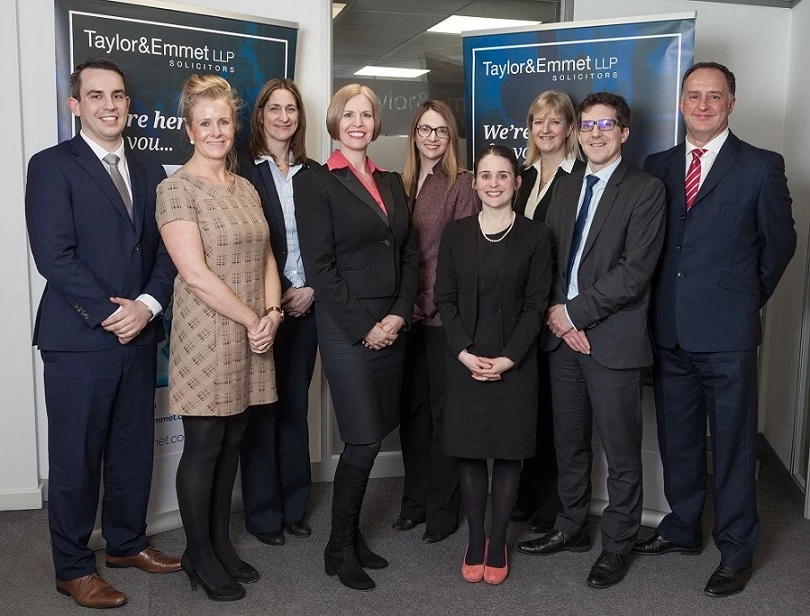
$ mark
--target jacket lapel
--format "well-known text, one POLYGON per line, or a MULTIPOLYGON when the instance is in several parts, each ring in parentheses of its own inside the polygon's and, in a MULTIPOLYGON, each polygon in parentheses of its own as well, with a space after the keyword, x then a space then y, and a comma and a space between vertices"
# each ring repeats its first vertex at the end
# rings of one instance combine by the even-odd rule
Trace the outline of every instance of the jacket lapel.
POLYGON ((259 184, 265 200, 269 205, 269 210, 266 214, 274 219, 274 227, 282 230, 283 237, 286 237, 286 226, 282 207, 269 162, 264 161, 258 165, 253 163, 260 178, 259 184))
POLYGON ((135 229, 136 238, 140 238, 142 233, 145 215, 146 191, 146 170, 144 165, 127 151, 127 164, 130 176, 130 182, 132 189, 133 213, 133 221, 135 229))
MULTIPOLYGON (((392 173, 385 176, 375 171, 374 176, 376 183, 387 212, 387 223, 391 226, 393 225, 393 221, 396 214, 396 204, 391 189, 390 182, 393 177, 392 173)), ((375 205, 379 210, 379 207, 375 201, 375 205)))
POLYGON ((699 190, 692 207, 694 207, 699 204, 702 198, 709 194, 720 181, 731 169, 736 163, 739 157, 740 147, 740 140, 730 132, 728 137, 718 153, 717 157, 699 190))
POLYGON ((562 218, 563 226, 562 241, 561 250, 559 254, 560 263, 558 263, 558 267, 567 268, 567 264, 573 239, 573 234, 577 213, 577 209, 579 202, 579 196, 581 192, 584 175, 584 170, 571 173, 572 181, 560 186, 560 190, 565 192, 560 195, 561 201, 564 205, 564 210, 562 218))
POLYGON ((388 218, 370 194, 357 177, 353 174, 349 168, 336 169, 331 172, 338 181, 358 198, 363 203, 368 207, 387 225, 389 224, 388 218))
POLYGON ((121 197, 104 165, 99 159, 80 135, 76 135, 72 140, 71 146, 77 158, 77 163, 88 173, 104 192, 112 204, 132 227, 132 222, 121 197))
POLYGON ((517 214, 523 215, 528 204, 528 200, 537 178, 537 171, 534 166, 531 166, 523 169, 521 173, 522 181, 521 186, 518 192, 518 204, 515 210, 517 214))
POLYGON ((623 179, 627 169, 627 165, 623 160, 614 171, 609 179, 605 188, 597 204, 593 219, 584 246, 580 262, 584 261, 595 241, 602 227, 607 219, 614 204, 619 191, 619 185, 623 179))

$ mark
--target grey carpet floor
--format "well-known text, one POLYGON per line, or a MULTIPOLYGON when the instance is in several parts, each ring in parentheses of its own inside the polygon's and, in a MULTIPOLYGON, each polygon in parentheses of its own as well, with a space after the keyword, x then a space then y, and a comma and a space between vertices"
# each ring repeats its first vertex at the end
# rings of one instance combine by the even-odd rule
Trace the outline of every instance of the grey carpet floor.
MULTIPOLYGON (((709 538, 712 514, 710 505, 704 519, 707 543, 700 556, 669 555, 634 559, 625 581, 607 590, 590 589, 584 579, 600 550, 597 518, 590 523, 597 541, 590 553, 531 557, 519 554, 513 546, 528 537, 525 523, 509 526, 510 574, 504 585, 467 584, 460 577, 460 565, 466 544, 466 526, 445 541, 431 546, 421 542, 424 525, 405 533, 389 528, 397 514, 402 485, 401 479, 372 479, 361 522, 370 545, 390 561, 389 569, 370 573, 379 586, 372 592, 364 593, 348 590, 322 572, 322 549, 327 539, 331 483, 314 486, 309 520, 314 530, 310 539, 289 539, 284 547, 266 547, 244 531, 241 513, 232 517, 232 535, 241 556, 262 572, 262 580, 247 587, 247 598, 236 603, 210 603, 202 590, 192 592, 185 574, 151 575, 136 570, 105 569, 101 552, 97 556, 100 574, 129 596, 129 603, 114 613, 150 616, 266 615, 271 616, 348 615, 556 615, 760 615, 810 616, 810 521, 804 519, 767 467, 763 467, 758 486, 762 533, 755 563, 755 574, 744 593, 724 599, 712 599, 702 594, 703 585, 719 562, 719 554, 709 538)), ((54 591, 47 526, 47 510, 22 512, 0 512, 0 614, 12 616, 47 616, 91 613, 54 591)), ((184 547, 184 532, 177 530, 154 536, 151 541, 159 550, 180 555, 184 547)))

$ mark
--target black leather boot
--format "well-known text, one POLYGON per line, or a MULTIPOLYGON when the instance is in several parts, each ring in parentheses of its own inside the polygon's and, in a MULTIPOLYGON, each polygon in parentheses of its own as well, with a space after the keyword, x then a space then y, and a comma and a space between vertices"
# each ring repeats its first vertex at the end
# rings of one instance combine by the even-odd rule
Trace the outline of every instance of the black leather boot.
POLYGON ((363 569, 358 559, 355 546, 355 524, 358 519, 368 480, 369 471, 350 466, 340 459, 334 476, 331 529, 330 539, 324 551, 325 572, 331 576, 337 575, 341 583, 349 588, 366 591, 375 588, 375 583, 363 569))

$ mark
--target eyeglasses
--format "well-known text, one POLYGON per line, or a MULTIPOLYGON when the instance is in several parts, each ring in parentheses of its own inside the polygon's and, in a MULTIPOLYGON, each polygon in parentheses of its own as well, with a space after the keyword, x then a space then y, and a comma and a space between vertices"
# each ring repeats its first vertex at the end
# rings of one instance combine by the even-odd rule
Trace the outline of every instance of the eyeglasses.
POLYGON ((428 138, 431 134, 435 132, 437 138, 442 140, 450 137, 450 132, 449 128, 445 126, 433 127, 426 125, 416 125, 416 131, 419 136, 423 138, 428 138))
POLYGON ((618 120, 612 119, 601 119, 597 120, 584 120, 579 122, 578 127, 580 132, 589 132, 593 130, 594 126, 596 126, 602 131, 609 131, 619 124, 618 120))

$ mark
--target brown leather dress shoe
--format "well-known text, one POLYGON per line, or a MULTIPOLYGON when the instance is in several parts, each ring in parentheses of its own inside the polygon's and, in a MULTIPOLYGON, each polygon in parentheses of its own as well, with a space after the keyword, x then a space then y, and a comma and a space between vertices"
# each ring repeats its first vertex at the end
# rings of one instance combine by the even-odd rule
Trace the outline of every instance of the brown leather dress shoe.
POLYGON ((127 597, 122 593, 118 591, 96 573, 88 575, 68 581, 56 580, 56 590, 61 594, 72 597, 77 604, 89 608, 112 608, 124 605, 127 601, 127 597))
POLYGON ((143 570, 149 573, 169 573, 181 570, 180 559, 163 554, 153 547, 150 546, 141 552, 135 555, 127 557, 122 557, 109 555, 105 555, 106 566, 112 568, 122 568, 135 567, 143 570))

